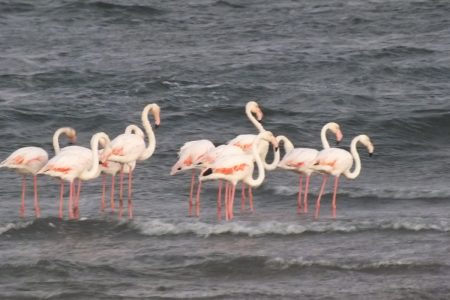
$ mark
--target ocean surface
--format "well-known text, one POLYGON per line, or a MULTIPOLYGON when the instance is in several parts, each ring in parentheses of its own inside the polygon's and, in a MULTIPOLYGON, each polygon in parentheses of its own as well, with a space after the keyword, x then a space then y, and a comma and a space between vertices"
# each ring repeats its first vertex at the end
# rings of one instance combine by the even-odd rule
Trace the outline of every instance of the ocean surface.
POLYGON ((34 219, 31 180, 28 185, 26 218, 19 218, 21 177, 10 170, 0 169, 0 299, 450 299, 450 2, 445 0, 428 1, 412 0, 321 0, 281 1, 190 0, 184 1, 84 0, 64 1, 0 0, 0 161, 16 149, 25 146, 43 146, 52 157, 51 136, 58 127, 71 126, 78 131, 78 144, 87 146, 94 132, 104 131, 114 138, 130 123, 140 124, 140 113, 146 104, 155 102, 161 106, 161 126, 156 131, 157 147, 153 157, 138 164, 134 176, 135 219, 120 218, 109 209, 100 213, 101 178, 84 183, 81 195, 79 220, 58 219, 58 182, 55 178, 38 176, 42 218, 34 219), (184 141, 207 138, 219 145, 240 134, 257 132, 243 112, 246 101, 256 99, 264 112, 264 128, 289 137, 297 147, 320 148, 320 128, 329 121, 339 122, 344 134, 343 147, 348 147, 353 136, 364 133, 370 136, 376 148, 372 159, 361 147, 362 173, 356 180, 342 180, 337 201, 337 219, 331 218, 331 181, 323 198, 320 218, 314 219, 312 215, 321 177, 312 178, 309 214, 296 214, 297 174, 279 170, 268 173, 264 184, 255 190, 255 212, 241 211, 236 203, 235 218, 229 222, 215 218, 217 183, 205 182, 200 218, 187 215, 190 174, 168 175, 184 141))

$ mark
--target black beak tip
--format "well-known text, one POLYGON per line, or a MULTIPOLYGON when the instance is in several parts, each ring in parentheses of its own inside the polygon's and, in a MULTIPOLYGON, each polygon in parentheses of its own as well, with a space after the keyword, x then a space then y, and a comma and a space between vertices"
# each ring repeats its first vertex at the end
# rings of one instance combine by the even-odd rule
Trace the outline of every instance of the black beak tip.
POLYGON ((276 147, 274 148, 275 152, 279 151, 279 147, 276 147))
POLYGON ((336 141, 336 146, 339 146, 340 142, 341 141, 336 141))
POLYGON ((369 157, 372 157, 373 155, 372 151, 370 154, 369 152, 369 157))
POLYGON ((155 124, 155 129, 158 129, 160 126, 161 125, 155 124))

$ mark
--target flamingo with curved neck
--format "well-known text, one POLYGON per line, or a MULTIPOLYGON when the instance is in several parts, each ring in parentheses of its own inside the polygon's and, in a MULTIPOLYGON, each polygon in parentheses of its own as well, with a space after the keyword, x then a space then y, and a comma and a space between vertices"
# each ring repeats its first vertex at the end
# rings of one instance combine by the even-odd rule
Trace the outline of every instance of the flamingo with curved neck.
POLYGON ((278 143, 272 133, 268 131, 262 131, 254 140, 252 146, 252 154, 231 155, 221 157, 216 161, 210 165, 210 167, 204 170, 199 177, 199 181, 212 180, 224 180, 230 182, 233 188, 225 190, 226 198, 226 213, 225 215, 227 220, 233 218, 233 201, 235 193, 236 184, 240 181, 243 181, 250 186, 255 187, 261 185, 265 177, 265 171, 258 147, 260 140, 265 140, 272 143, 276 149, 278 147, 278 143), (258 177, 253 179, 254 162, 256 162, 258 173, 258 177))
MULTIPOLYGON (((295 148, 291 141, 286 136, 277 136, 277 140, 283 143, 285 150, 285 155, 277 167, 292 171, 293 171, 299 174, 299 190, 297 200, 297 213, 302 212, 302 189, 303 175, 306 175, 306 180, 303 201, 303 211, 304 213, 308 212, 308 197, 310 177, 314 171, 311 167, 315 158, 319 152, 318 150, 311 148, 295 148)), ((329 122, 322 127, 321 132, 321 140, 323 149, 328 149, 330 146, 327 137, 327 132, 330 131, 335 134, 337 143, 341 141, 343 137, 340 127, 336 122, 329 122)))
MULTIPOLYGON (((109 146, 109 138, 104 132, 99 132, 92 136, 90 144, 90 149, 85 147, 73 148, 69 151, 61 151, 47 162, 47 164, 40 169, 38 173, 60 178, 61 179, 70 182, 69 211, 69 218, 77 217, 77 203, 75 202, 78 196, 75 190, 75 179, 80 178, 78 179, 86 180, 94 178, 99 175, 99 155, 98 147, 100 143, 100 140, 105 140, 108 148, 109 146), (75 203, 75 210, 74 207, 74 201, 75 203)), ((60 198, 59 217, 63 218, 63 196, 61 193, 60 198)), ((100 161, 104 161, 106 157, 102 157, 100 161)))
MULTIPOLYGON (((129 133, 124 133, 118 136, 111 141, 111 153, 106 154, 108 160, 123 164, 130 163, 140 160, 145 160, 151 157, 155 151, 156 141, 154 133, 148 117, 150 113, 153 115, 155 122, 155 127, 160 126, 160 108, 156 103, 152 103, 145 106, 141 114, 141 118, 144 129, 148 139, 148 145, 145 145, 144 139, 135 134, 129 133)), ((129 197, 128 202, 128 218, 133 218, 133 208, 131 199, 132 189, 132 176, 133 170, 130 170, 129 175, 129 189, 128 193, 129 197)), ((119 211, 119 217, 122 217, 122 208, 119 211)), ((123 167, 120 176, 123 176, 123 167)))
POLYGON ((366 134, 356 136, 352 141, 350 146, 351 150, 350 153, 345 150, 337 148, 331 148, 320 151, 315 160, 315 162, 312 168, 321 173, 325 174, 316 203, 316 207, 315 218, 318 218, 320 210, 320 202, 325 186, 328 175, 335 176, 332 204, 332 214, 334 219, 336 216, 336 197, 339 179, 342 174, 349 179, 354 179, 358 177, 361 171, 361 162, 357 147, 358 143, 360 143, 366 147, 370 156, 372 156, 374 149, 374 147, 370 139, 366 134), (355 167, 353 171, 350 170, 355 162, 355 167))

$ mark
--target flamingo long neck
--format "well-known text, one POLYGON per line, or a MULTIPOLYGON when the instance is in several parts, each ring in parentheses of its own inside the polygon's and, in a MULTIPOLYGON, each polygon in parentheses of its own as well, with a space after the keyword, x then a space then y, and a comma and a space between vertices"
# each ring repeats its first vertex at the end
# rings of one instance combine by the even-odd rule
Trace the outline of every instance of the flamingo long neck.
POLYGON ((258 147, 258 145, 261 139, 262 138, 258 135, 255 141, 253 142, 252 147, 252 155, 256 163, 258 170, 258 176, 255 180, 252 173, 246 181, 247 184, 253 187, 257 187, 257 186, 261 185, 264 180, 265 176, 265 169, 261 158, 259 154, 258 147))
POLYGON ((91 139, 92 164, 91 165, 89 169, 84 171, 80 176, 81 179, 86 180, 92 179, 97 177, 100 173, 99 160, 99 153, 98 148, 100 140, 100 139, 104 139, 107 141, 106 144, 109 144, 109 138, 105 133, 99 132, 101 133, 96 133, 91 139))
POLYGON ((144 109, 141 116, 142 122, 146 133, 148 138, 148 145, 144 151, 139 158, 139 160, 145 160, 152 156, 155 150, 156 145, 156 141, 154 133, 149 120, 148 117, 149 112, 153 109, 153 104, 148 104, 144 109))
POLYGON ((327 138, 327 132, 330 128, 327 123, 327 125, 324 126, 321 131, 321 140, 323 148, 324 149, 329 149, 330 147, 330 145, 327 138))
POLYGON ((246 110, 246 114, 249 119, 252 123, 258 130, 260 132, 266 131, 262 125, 255 117, 252 113, 250 107, 247 107, 246 110))
POLYGON ((279 163, 280 159, 280 151, 279 146, 276 150, 274 147, 274 155, 273 160, 271 163, 267 163, 265 160, 265 156, 267 155, 264 155, 263 162, 264 168, 269 171, 275 170, 277 167, 279 163))
POLYGON ((349 179, 354 179, 359 176, 359 175, 361 171, 361 162, 359 154, 357 150, 357 143, 358 143, 360 139, 359 137, 356 137, 352 140, 350 150, 354 160, 355 164, 354 170, 352 171, 348 170, 344 172, 344 176, 349 179))
POLYGON ((66 133, 67 135, 68 129, 66 128, 58 128, 60 129, 56 130, 53 136, 53 146, 55 154, 55 155, 59 153, 60 151, 59 138, 62 133, 66 133))
POLYGON ((277 138, 276 138, 278 142, 282 141, 283 143, 283 147, 284 147, 286 154, 294 149, 294 146, 292 142, 285 136, 279 135, 281 136, 277 136, 277 138))

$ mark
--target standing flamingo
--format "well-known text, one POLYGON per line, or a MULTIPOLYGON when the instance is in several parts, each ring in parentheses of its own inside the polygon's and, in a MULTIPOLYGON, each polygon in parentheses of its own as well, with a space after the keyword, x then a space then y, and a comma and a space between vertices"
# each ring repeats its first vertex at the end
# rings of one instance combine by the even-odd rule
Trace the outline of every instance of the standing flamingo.
MULTIPOLYGON (((107 160, 100 165, 101 171, 103 172, 102 187, 101 210, 103 211, 105 207, 106 178, 107 174, 111 175, 111 188, 110 201, 111 209, 114 210, 115 208, 114 196, 115 192, 115 177, 118 172, 123 168, 122 174, 128 174, 133 171, 136 165, 136 161, 129 163, 122 164, 114 161, 107 160)), ((136 134, 144 140, 145 135, 143 131, 139 127, 135 125, 130 125, 126 127, 125 132, 127 134, 136 134)), ((123 177, 120 178, 119 195, 119 199, 122 199, 123 195, 123 177)), ((103 147, 106 145, 102 145, 103 147)))
MULTIPOLYGON (((196 140, 187 142, 179 149, 181 150, 177 153, 179 158, 176 163, 172 166, 170 175, 174 175, 182 171, 188 170, 192 170, 190 190, 189 201, 189 215, 192 215, 193 199, 193 195, 195 183, 195 169, 201 167, 200 165, 193 163, 196 161, 207 153, 215 148, 214 144, 211 141, 204 139, 200 140, 196 140)), ((199 209, 199 199, 197 199, 196 204, 196 211, 198 217, 199 209)), ((199 182, 197 195, 199 195, 200 188, 200 182, 199 182)))
MULTIPOLYGON (((139 160, 145 160, 151 157, 155 150, 156 143, 155 136, 148 118, 148 114, 151 112, 155 120, 155 127, 160 126, 160 108, 157 104, 153 103, 145 106, 142 112, 141 117, 142 123, 148 138, 148 145, 146 146, 143 138, 135 134, 129 133, 125 133, 118 136, 111 141, 112 154, 106 159, 117 162, 124 164, 129 163, 139 160)), ((128 214, 129 218, 133 218, 133 210, 131 198, 132 184, 132 169, 129 174, 128 191, 128 214)), ((122 214, 121 208, 119 212, 119 218, 122 214)), ((123 176, 122 170, 120 175, 123 176)))
MULTIPOLYGON (((78 179, 86 180, 98 177, 100 173, 99 162, 99 154, 98 147, 101 139, 106 140, 101 144, 106 144, 109 148, 109 138, 104 132, 94 134, 90 141, 91 148, 78 147, 83 149, 67 151, 62 150, 56 155, 48 161, 46 165, 39 170, 38 174, 45 174, 53 177, 57 177, 70 182, 69 211, 69 218, 77 217, 77 203, 75 203, 75 212, 73 205, 79 195, 76 195, 75 188, 75 179, 80 178, 78 179), (86 157, 86 151, 90 152, 90 157, 86 157)), ((62 219, 63 196, 61 193, 60 200, 59 215, 62 219)), ((102 163, 111 150, 104 150, 101 160, 102 163)))
POLYGON ((338 186, 339 177, 343 174, 347 179, 355 179, 361 173, 361 161, 357 149, 357 144, 360 143, 366 147, 370 156, 372 156, 374 149, 374 147, 369 137, 365 134, 357 136, 352 140, 350 148, 350 154, 348 151, 338 148, 331 148, 320 151, 316 158, 312 168, 317 171, 325 174, 321 187, 319 195, 316 202, 316 207, 315 218, 318 218, 320 209, 320 202, 328 176, 329 175, 335 176, 334 188, 332 202, 332 214, 334 219, 336 216, 336 197, 338 186), (355 161, 355 167, 353 171, 350 171, 353 165, 355 161))
MULTIPOLYGON (((308 210, 308 196, 310 177, 314 170, 312 166, 319 151, 311 148, 295 148, 290 140, 284 136, 278 136, 277 138, 278 142, 282 141, 285 148, 286 153, 278 166, 280 168, 293 171, 300 174, 299 179, 299 190, 297 202, 297 213, 301 212, 302 182, 303 178, 302 175, 306 175, 305 191, 304 189, 303 210, 306 214, 308 210)), ((342 133, 338 124, 334 122, 331 122, 324 125, 321 131, 321 141, 324 150, 330 148, 326 133, 330 131, 335 134, 337 143, 341 141, 343 137, 342 133)))
POLYGON ((240 181, 244 181, 248 185, 254 187, 261 185, 265 177, 265 171, 258 147, 261 140, 264 140, 273 144, 275 148, 278 148, 278 143, 272 133, 268 131, 262 131, 254 140, 252 146, 252 155, 247 154, 223 156, 213 163, 211 164, 209 168, 203 171, 199 177, 200 181, 221 179, 228 181, 232 184, 232 188, 226 190, 226 198, 225 202, 226 207, 226 211, 225 215, 227 220, 232 219, 233 217, 233 201, 235 193, 236 184, 240 181), (258 177, 253 179, 254 162, 256 162, 258 170, 258 177))
MULTIPOLYGON (((263 114, 258 104, 254 101, 249 101, 246 105, 246 114, 250 121, 255 126, 259 133, 266 131, 260 122, 263 118, 263 114)), ((252 144, 257 135, 255 134, 241 134, 231 140, 226 144, 237 146, 241 148, 247 153, 251 155, 251 150, 252 144)), ((278 164, 279 160, 279 153, 275 152, 274 159, 269 165, 266 161, 266 157, 268 153, 269 147, 269 143, 263 139, 258 146, 259 151, 262 158, 265 169, 269 171, 271 170, 275 170, 278 164)), ((243 182, 242 189, 242 196, 241 209, 245 209, 245 185, 243 182)), ((252 191, 250 186, 249 189, 249 198, 252 199, 252 191)), ((251 210, 253 210, 252 204, 250 202, 251 210)))
MULTIPOLYGON (((24 147, 18 149, 8 156, 5 160, 0 163, 0 168, 5 167, 15 169, 17 173, 22 174, 22 195, 20 211, 21 218, 25 215, 25 205, 26 183, 26 175, 30 174, 33 176, 34 192, 34 205, 36 217, 40 218, 40 211, 38 198, 37 181, 37 172, 48 162, 48 155, 46 151, 39 147, 24 147)), ((62 133, 66 134, 69 139, 74 143, 76 138, 76 133, 74 129, 69 127, 64 127, 56 130, 53 136, 53 145, 55 153, 60 151, 59 138, 62 133)))

